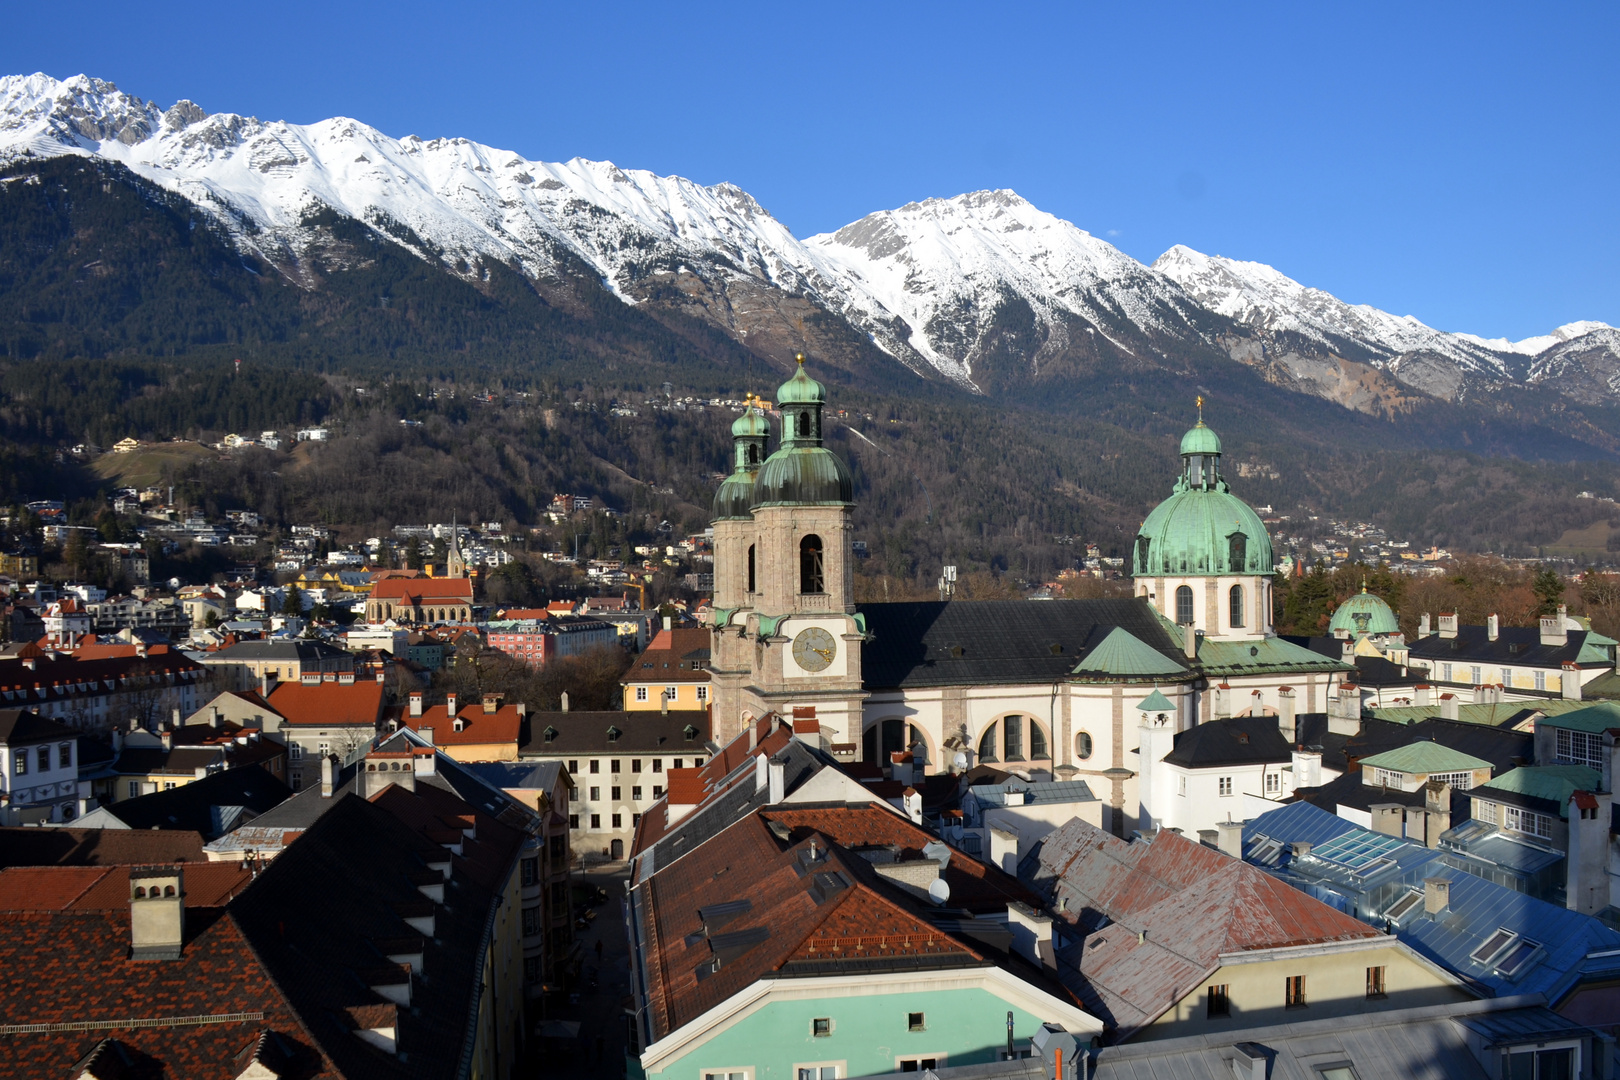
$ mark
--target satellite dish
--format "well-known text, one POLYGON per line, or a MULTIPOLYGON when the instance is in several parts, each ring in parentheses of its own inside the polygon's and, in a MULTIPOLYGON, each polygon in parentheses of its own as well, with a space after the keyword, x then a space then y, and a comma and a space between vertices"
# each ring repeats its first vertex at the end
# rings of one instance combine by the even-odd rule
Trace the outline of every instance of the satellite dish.
POLYGON ((955 767, 961 770, 966 770, 968 763, 968 759, 966 753, 958 752, 953 759, 953 763, 955 767))
POLYGON ((930 900, 936 905, 943 905, 948 901, 950 894, 950 889, 947 882, 942 878, 937 878, 929 886, 928 891, 930 900))

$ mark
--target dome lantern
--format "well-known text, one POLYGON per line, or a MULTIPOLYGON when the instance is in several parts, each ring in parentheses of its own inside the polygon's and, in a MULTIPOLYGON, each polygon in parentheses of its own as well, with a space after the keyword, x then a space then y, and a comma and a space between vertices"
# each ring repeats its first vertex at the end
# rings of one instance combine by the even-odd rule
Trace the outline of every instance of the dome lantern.
POLYGON ((853 481, 846 465, 822 443, 822 408, 826 398, 825 387, 806 373, 804 355, 796 356, 797 370, 778 390, 778 405, 782 413, 782 444, 766 461, 760 472, 754 495, 754 506, 790 504, 801 505, 840 505, 853 503, 853 481))
POLYGON ((734 448, 734 470, 720 485, 713 502, 713 519, 718 520, 750 518, 757 475, 766 457, 769 427, 754 395, 749 395, 743 414, 731 426, 734 448))
POLYGON ((1136 577, 1247 575, 1270 575, 1273 571, 1273 555, 1267 531, 1255 511, 1231 493, 1220 472, 1221 440, 1202 420, 1202 397, 1198 399, 1199 419, 1181 440, 1182 470, 1170 497, 1158 505, 1139 528, 1132 556, 1132 573, 1136 577))

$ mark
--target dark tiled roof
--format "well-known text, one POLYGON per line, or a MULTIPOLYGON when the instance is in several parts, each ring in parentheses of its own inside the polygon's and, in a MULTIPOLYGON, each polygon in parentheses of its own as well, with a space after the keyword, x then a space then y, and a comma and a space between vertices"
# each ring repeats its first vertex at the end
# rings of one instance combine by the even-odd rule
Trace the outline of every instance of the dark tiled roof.
POLYGON ((0 867, 19 866, 91 866, 204 861, 202 836, 197 832, 187 830, 46 828, 0 828, 0 867))
MULTIPOLYGON (((1346 773, 1317 788, 1300 788, 1295 791, 1298 799, 1334 814, 1340 805, 1366 812, 1375 804, 1398 804, 1408 807, 1422 807, 1426 805, 1426 794, 1421 790, 1410 792, 1364 784, 1363 775, 1359 770, 1346 773)), ((1454 820, 1461 820, 1455 813, 1460 798, 1462 806, 1462 817, 1467 817, 1466 797, 1453 792, 1454 820)))
POLYGON ((243 808, 247 814, 257 815, 281 803, 292 793, 286 785, 258 765, 218 772, 175 788, 115 803, 100 809, 135 829, 193 830, 210 840, 243 821, 226 818, 220 808, 243 808))
MULTIPOLYGON (((1408 646, 1411 658, 1429 659, 1437 663, 1476 662, 1513 667, 1533 667, 1556 668, 1567 662, 1577 662, 1589 631, 1569 629, 1565 645, 1542 645, 1538 627, 1501 627, 1495 641, 1490 640, 1485 626, 1461 626, 1453 639, 1434 634, 1416 639, 1408 646)), ((1581 666, 1607 666, 1606 662, 1590 660, 1581 666)))
POLYGON ((359 975, 389 964, 377 942, 421 936, 396 912, 425 900, 411 878, 445 853, 388 809, 347 795, 263 870, 253 885, 232 903, 229 910, 275 980, 343 1076, 455 1076, 463 1053, 483 931, 495 896, 466 868, 445 884, 446 902, 437 906, 434 933, 425 946, 424 979, 414 980, 411 1008, 398 1010, 400 1057, 384 1059, 351 1032, 355 1013, 388 1012, 392 1004, 369 989, 359 975))
POLYGON ((968 601, 867 604, 858 605, 871 637, 862 650, 863 681, 868 688, 881 689, 967 684, 1053 683, 1066 680, 1082 660, 1085 647, 1100 643, 1112 627, 1120 627, 1185 670, 1185 656, 1146 601, 1096 599, 1045 601, 968 601))
POLYGON ((1331 731, 1327 713, 1306 713, 1296 715, 1296 743, 1303 746, 1321 748, 1323 767, 1342 773, 1346 768, 1345 748, 1352 736, 1331 731))
POLYGON ((0 745, 15 746, 35 743, 77 739, 77 732, 62 723, 40 716, 31 711, 16 709, 0 709, 0 745))
POLYGON ((1238 716, 1202 723, 1174 736, 1174 749, 1163 758, 1166 762, 1186 768, 1203 768, 1266 763, 1286 763, 1291 761, 1292 749, 1280 733, 1276 716, 1238 716))
POLYGON ((1370 718, 1362 720, 1360 734, 1349 739, 1344 751, 1350 759, 1358 760, 1425 740, 1491 763, 1495 776, 1533 758, 1533 737, 1531 733, 1434 717, 1409 726, 1370 718))
POLYGON ((245 662, 253 662, 269 660, 298 661, 305 663, 320 661, 340 661, 352 655, 326 642, 305 640, 254 640, 234 644, 209 655, 211 661, 223 660, 245 662))
POLYGON ((641 710, 592 712, 540 712, 528 714, 528 740, 520 747, 520 756, 600 755, 634 753, 662 753, 676 755, 709 755, 710 720, 707 710, 676 711, 641 710), (689 742, 685 730, 688 726, 697 729, 689 742), (610 742, 609 728, 618 729, 618 737, 610 742), (548 742, 547 729, 553 732, 548 742))

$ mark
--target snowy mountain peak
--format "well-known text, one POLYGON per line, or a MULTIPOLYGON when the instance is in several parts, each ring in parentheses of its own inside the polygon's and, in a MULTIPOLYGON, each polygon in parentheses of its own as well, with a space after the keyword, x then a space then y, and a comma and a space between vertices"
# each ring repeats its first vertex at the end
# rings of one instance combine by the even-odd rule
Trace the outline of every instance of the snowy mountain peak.
POLYGON ((476 279, 495 261, 540 280, 555 280, 579 259, 625 302, 678 304, 750 343, 802 333, 805 301, 841 317, 870 341, 920 372, 931 368, 962 384, 981 386, 986 359, 993 378, 1035 377, 1052 361, 1159 357, 1215 345, 1250 363, 1271 354, 1253 339, 1279 333, 1313 351, 1383 366, 1409 385, 1448 397, 1465 383, 1583 378, 1588 392, 1620 394, 1620 373, 1610 384, 1609 343, 1620 336, 1603 323, 1579 322, 1519 343, 1449 333, 1302 285, 1269 266, 1172 247, 1150 267, 1005 188, 918 201, 872 214, 830 233, 799 240, 745 190, 726 182, 710 185, 582 158, 551 164, 461 138, 391 137, 353 118, 337 117, 304 126, 206 110, 186 99, 164 109, 86 75, 63 80, 36 74, 0 77, 0 166, 70 154, 113 161, 206 211, 245 249, 255 250, 297 280, 313 284, 304 260, 322 241, 309 217, 326 208, 365 223, 445 271, 476 279))

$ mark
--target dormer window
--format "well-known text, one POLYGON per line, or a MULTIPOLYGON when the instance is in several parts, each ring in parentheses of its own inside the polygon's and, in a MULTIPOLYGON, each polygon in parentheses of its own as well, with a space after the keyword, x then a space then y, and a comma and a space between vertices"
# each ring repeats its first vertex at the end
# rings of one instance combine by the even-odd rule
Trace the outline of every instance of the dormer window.
POLYGON ((692 725, 687 725, 683 730, 684 738, 686 742, 690 742, 694 741, 698 733, 698 729, 692 725))
POLYGON ((544 742, 549 744, 554 741, 559 733, 557 729, 548 725, 546 729, 542 732, 544 742))
POLYGON ((610 743, 616 742, 621 735, 621 731, 615 726, 610 726, 607 730, 607 738, 610 743))

